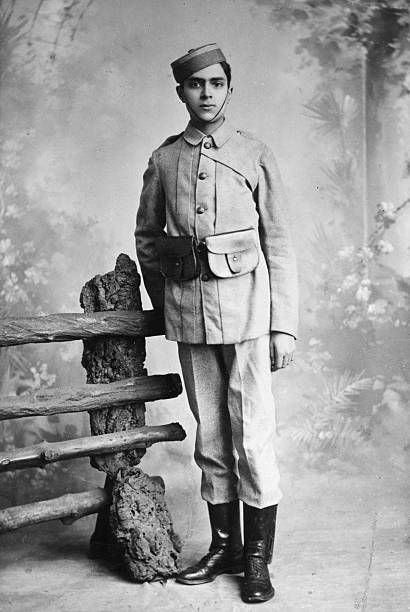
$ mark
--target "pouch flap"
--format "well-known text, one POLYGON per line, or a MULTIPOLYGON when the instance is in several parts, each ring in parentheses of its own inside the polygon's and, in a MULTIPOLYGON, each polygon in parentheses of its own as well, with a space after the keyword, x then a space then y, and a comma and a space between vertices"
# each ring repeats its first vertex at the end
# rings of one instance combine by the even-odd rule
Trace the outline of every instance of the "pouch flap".
POLYGON ((225 254, 238 253, 249 249, 258 245, 256 230, 253 227, 248 229, 205 237, 205 241, 208 252, 216 254, 225 254))
POLYGON ((192 252, 193 244, 193 236, 178 236, 174 237, 170 236, 161 236, 156 239, 155 243, 158 255, 162 256, 179 257, 184 257, 188 255, 192 252))
POLYGON ((242 252, 235 252, 237 253, 232 253, 226 254, 226 257, 229 268, 233 274, 237 274, 241 272, 243 267, 243 257, 242 252))

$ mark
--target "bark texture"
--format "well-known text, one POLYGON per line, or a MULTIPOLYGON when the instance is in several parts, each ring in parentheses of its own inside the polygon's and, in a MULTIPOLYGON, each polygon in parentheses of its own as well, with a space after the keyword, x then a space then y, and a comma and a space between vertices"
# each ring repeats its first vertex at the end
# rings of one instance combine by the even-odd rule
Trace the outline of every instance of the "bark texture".
POLYGON ((167 509, 164 497, 164 485, 161 478, 150 478, 138 468, 132 468, 127 474, 118 476, 113 488, 113 498, 110 521, 115 539, 120 552, 126 562, 128 576, 136 582, 164 580, 178 574, 178 558, 181 547, 180 539, 174 531, 171 519, 167 509))
POLYGON ((44 468, 47 464, 69 459, 106 453, 118 452, 127 448, 134 448, 138 447, 145 448, 155 443, 166 441, 176 441, 183 440, 186 436, 185 432, 178 422, 159 426, 147 426, 132 430, 97 436, 80 438, 54 443, 44 441, 39 444, 0 453, 0 472, 31 467, 37 467, 44 468))
POLYGON ((0 397, 0 420, 32 416, 59 414, 74 412, 98 410, 102 408, 120 407, 132 403, 177 397, 182 391, 182 385, 178 374, 159 375, 129 378, 106 384, 84 385, 73 387, 54 389, 40 389, 26 395, 0 397))
MULTIPOLYGON (((149 477, 136 467, 145 451, 144 449, 135 449, 124 452, 92 458, 92 465, 107 473, 105 491, 112 496, 113 501, 111 510, 104 509, 98 514, 95 530, 90 542, 89 557, 103 556, 120 561, 129 577, 136 582, 162 580, 177 574, 178 542, 164 498, 164 486, 155 478, 149 477)), ((87 383, 107 383, 126 378, 147 375, 144 368, 145 352, 145 338, 116 337, 85 339, 82 363, 87 371, 87 383)), ((139 288, 140 279, 134 262, 127 256, 122 254, 118 257, 114 271, 102 276, 97 276, 85 285, 81 294, 81 304, 86 313, 111 310, 142 310, 139 288)), ((91 432, 96 435, 142 427, 145 423, 145 406, 143 402, 133 402, 124 407, 90 412, 91 432)))
POLYGON ((135 312, 115 311, 113 312, 98 312, 91 315, 86 315, 79 313, 61 313, 32 317, 6 318, 0 321, 0 347, 32 343, 61 342, 82 339, 91 337, 120 335, 129 336, 151 336, 164 334, 164 320, 154 311, 135 312))
POLYGON ((4 533, 28 526, 52 520, 59 519, 65 523, 69 524, 82 517, 96 512, 105 507, 109 506, 111 497, 107 491, 101 488, 97 488, 83 493, 68 494, 55 498, 38 502, 18 506, 10 507, 0 511, 0 533, 4 533))
MULTIPOLYGON (((136 376, 147 376, 144 366, 145 354, 145 338, 139 337, 133 338, 118 336, 85 339, 82 363, 87 372, 87 383, 107 383, 136 376)), ((86 313, 119 310, 142 310, 139 287, 140 279, 135 263, 127 255, 121 254, 117 259, 114 271, 102 275, 98 275, 86 283, 81 292, 80 303, 86 313)), ((133 402, 120 408, 108 408, 90 413, 91 433, 95 435, 136 428, 145 425, 145 404, 141 402, 133 402)), ((91 459, 91 464, 114 478, 121 467, 137 465, 145 452, 142 448, 91 459)))

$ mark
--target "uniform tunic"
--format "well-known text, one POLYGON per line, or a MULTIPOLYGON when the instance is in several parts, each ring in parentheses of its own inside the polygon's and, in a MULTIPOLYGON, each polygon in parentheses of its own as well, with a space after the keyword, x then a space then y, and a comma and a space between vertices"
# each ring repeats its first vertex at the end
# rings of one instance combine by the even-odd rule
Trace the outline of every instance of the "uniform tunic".
POLYGON ((135 234, 137 253, 146 287, 154 308, 164 309, 167 339, 178 341, 179 356, 189 403, 197 424, 195 459, 202 472, 201 496, 211 504, 225 503, 238 498, 249 505, 261 508, 278 503, 281 497, 275 450, 275 409, 271 386, 269 347, 269 331, 274 330, 297 336, 297 292, 295 259, 289 235, 289 225, 280 176, 272 153, 261 141, 225 122, 209 137, 189 124, 183 134, 170 138, 152 154, 144 178, 135 234), (155 238, 166 234, 170 236, 195 236, 200 242, 206 236, 254 228, 258 236, 259 263, 254 270, 241 276, 218 278, 212 275, 206 261, 201 260, 201 275, 196 279, 184 281, 165 280, 160 273, 155 238))
POLYGON ((261 336, 273 330, 297 336, 297 291, 295 258, 289 235, 289 220, 280 177, 274 157, 268 147, 249 134, 235 129, 227 120, 210 136, 206 136, 189 123, 183 134, 169 139, 153 153, 144 177, 135 233, 137 252, 146 288, 155 308, 164 309, 167 339, 181 342, 199 344, 230 344, 261 336), (210 235, 252 228, 258 231, 260 242, 259 264, 253 272, 241 276, 221 279, 211 276, 204 264, 201 276, 189 281, 164 280, 159 271, 159 264, 155 246, 155 238, 166 233, 170 236, 194 236, 199 240, 210 235))

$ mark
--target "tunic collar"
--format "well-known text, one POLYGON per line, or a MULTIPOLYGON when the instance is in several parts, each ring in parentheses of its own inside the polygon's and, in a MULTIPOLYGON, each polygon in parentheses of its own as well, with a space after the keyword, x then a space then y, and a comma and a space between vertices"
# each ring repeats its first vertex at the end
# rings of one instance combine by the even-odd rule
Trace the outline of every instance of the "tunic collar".
MULTIPOLYGON (((219 128, 208 137, 212 139, 215 146, 220 149, 235 132, 235 129, 226 119, 219 128)), ((207 136, 189 122, 183 134, 184 139, 190 144, 194 146, 198 145, 207 136)))

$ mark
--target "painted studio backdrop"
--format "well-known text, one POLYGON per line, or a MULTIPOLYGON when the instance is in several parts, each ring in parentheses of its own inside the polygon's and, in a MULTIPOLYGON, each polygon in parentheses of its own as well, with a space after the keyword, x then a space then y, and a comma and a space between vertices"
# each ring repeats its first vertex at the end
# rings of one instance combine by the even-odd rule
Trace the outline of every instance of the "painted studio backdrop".
MULTIPOLYGON (((278 445, 283 474, 284 502, 289 504, 303 491, 313 490, 323 478, 346 484, 346 491, 360 489, 376 474, 382 493, 401 497, 410 453, 409 303, 410 165, 410 7, 406 0, 383 2, 288 2, 284 0, 138 0, 1 0, 0 5, 0 147, 0 312, 2 316, 79 311, 79 295, 84 282, 111 269, 121 251, 135 259, 133 232, 142 176, 150 154, 168 135, 180 133, 188 122, 185 109, 177 98, 169 63, 192 47, 217 40, 232 65, 234 94, 228 113, 232 123, 254 133, 275 150, 289 199, 301 282, 301 329, 295 366, 273 375, 278 425, 278 445)), ((191 501, 199 496, 199 472, 193 463, 194 425, 184 396, 147 408, 148 423, 180 421, 189 435, 183 443, 153 446, 141 463, 144 470, 164 477, 177 529, 184 541, 189 536, 189 517, 178 512, 179 494, 191 501)), ((0 349, 0 388, 2 395, 25 394, 36 388, 78 384, 86 379, 81 364, 81 342, 0 349)), ((103 477, 84 460, 51 465, 47 470, 24 470, 0 475, 0 507, 15 505, 100 484, 103 477)), ((1 422, 0 450, 32 444, 43 439, 54 441, 88 434, 88 417, 72 415, 1 422)), ((179 371, 175 346, 162 338, 147 341, 147 367, 152 374, 179 371)))

